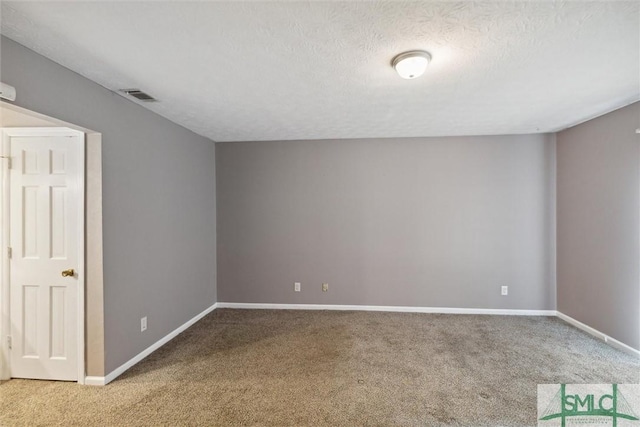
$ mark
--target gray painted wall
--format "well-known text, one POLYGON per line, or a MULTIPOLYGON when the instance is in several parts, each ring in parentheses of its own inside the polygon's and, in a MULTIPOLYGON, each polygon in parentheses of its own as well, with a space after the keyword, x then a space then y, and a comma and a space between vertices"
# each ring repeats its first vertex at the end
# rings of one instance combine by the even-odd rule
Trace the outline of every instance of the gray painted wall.
POLYGON ((218 226, 218 300, 225 302, 345 304, 531 309, 555 309, 554 234, 554 137, 549 135, 512 136, 228 143, 216 143, 218 226), (500 296, 500 285, 509 285, 509 297, 500 296), (302 281, 302 293, 293 292, 293 282, 302 281), (321 283, 329 282, 329 292, 321 292, 321 283))
POLYGON ((640 136, 634 132, 640 125, 640 102, 561 132, 557 136, 557 192, 558 310, 635 348, 640 349, 640 154, 639 148, 640 136))
POLYGON ((17 88, 17 104, 28 109, 79 125, 102 133, 103 188, 105 372, 109 372, 211 305, 216 301, 216 260, 215 147, 213 143, 125 99, 6 38, 1 37, 1 80, 17 88), (147 332, 140 333, 140 317, 147 315, 149 324, 147 332))

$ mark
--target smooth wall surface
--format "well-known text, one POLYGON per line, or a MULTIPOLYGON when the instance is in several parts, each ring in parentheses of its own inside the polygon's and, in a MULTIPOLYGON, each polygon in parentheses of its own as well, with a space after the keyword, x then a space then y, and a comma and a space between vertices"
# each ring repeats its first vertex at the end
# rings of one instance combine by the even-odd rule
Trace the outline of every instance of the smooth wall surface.
POLYGON ((57 123, 40 118, 35 117, 28 114, 5 107, 8 102, 0 101, 0 127, 59 127, 57 123))
POLYGON ((640 102, 561 132, 557 134, 557 271, 558 310, 636 349, 640 348, 640 135, 634 132, 640 127, 640 102))
MULTIPOLYGON (((216 261, 215 148, 213 143, 117 95, 2 36, 0 74, 1 80, 17 88, 16 105, 102 133, 104 265, 104 372, 108 373, 216 302, 216 261), (148 331, 140 333, 140 319, 143 315, 148 317, 148 331)), ((88 375, 102 375, 98 371, 88 375)))
POLYGON ((553 135, 525 135, 515 136, 226 143, 216 143, 218 227, 218 300, 224 302, 348 304, 482 308, 555 309, 554 239, 555 197, 554 166, 555 144, 553 135), (500 286, 509 285, 509 296, 500 296, 500 286), (293 283, 302 282, 302 292, 294 292, 293 283), (322 282, 329 283, 329 292, 321 292, 322 282))

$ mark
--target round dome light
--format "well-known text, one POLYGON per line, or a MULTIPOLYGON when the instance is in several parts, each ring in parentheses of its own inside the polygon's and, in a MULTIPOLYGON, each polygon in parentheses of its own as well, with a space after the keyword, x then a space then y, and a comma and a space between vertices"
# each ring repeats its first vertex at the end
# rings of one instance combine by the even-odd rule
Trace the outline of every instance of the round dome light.
POLYGON ((410 52, 405 52, 398 55, 392 60, 392 66, 403 79, 413 79, 422 75, 425 71, 431 59, 431 55, 425 51, 408 51, 410 52))

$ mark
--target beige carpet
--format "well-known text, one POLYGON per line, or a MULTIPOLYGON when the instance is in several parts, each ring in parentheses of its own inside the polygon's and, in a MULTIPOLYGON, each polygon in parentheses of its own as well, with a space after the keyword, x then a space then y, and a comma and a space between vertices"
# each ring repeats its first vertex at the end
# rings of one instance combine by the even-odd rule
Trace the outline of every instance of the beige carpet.
POLYGON ((555 318, 531 317, 412 314, 394 313, 240 310, 218 309, 106 387, 79 386, 73 383, 13 380, 0 384, 0 426, 77 425, 126 426, 427 426, 450 425, 477 426, 532 426, 536 424, 536 385, 542 383, 639 383, 640 362, 635 358, 615 350, 555 318))

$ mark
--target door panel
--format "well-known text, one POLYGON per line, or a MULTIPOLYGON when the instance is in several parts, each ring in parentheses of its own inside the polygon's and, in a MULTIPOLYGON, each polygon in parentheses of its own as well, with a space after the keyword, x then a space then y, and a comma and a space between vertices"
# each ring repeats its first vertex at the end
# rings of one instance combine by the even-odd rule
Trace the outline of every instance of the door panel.
POLYGON ((70 130, 66 136, 56 131, 53 135, 9 136, 9 144, 13 165, 10 171, 10 244, 13 253, 10 263, 10 310, 12 343, 10 366, 11 377, 64 380, 78 380, 77 324, 78 274, 67 277, 60 275, 63 270, 79 268, 78 219, 77 144, 82 142, 82 135, 70 130))

